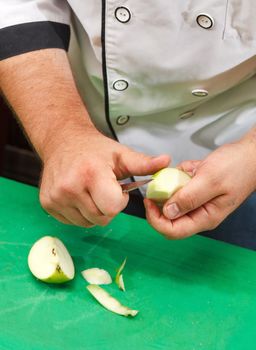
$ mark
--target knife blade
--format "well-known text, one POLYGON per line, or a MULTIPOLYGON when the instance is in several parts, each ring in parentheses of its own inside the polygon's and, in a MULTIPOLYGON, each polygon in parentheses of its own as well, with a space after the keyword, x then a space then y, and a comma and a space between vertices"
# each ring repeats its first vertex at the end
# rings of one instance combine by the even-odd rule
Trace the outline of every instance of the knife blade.
POLYGON ((127 193, 133 190, 137 189, 142 186, 150 182, 151 181, 152 181, 151 177, 150 179, 148 179, 137 181, 126 183, 120 183, 121 188, 124 193, 127 193))

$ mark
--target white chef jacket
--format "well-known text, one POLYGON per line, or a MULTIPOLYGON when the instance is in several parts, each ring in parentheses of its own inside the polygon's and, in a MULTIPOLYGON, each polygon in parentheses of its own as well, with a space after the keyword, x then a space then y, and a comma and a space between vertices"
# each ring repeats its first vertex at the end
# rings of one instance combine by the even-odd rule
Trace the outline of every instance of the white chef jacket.
POLYGON ((183 160, 202 158, 218 146, 237 139, 254 125, 256 120, 256 0, 189 0, 185 1, 155 0, 140 1, 136 0, 67 0, 0 0, 1 7, 0 24, 0 60, 29 51, 53 47, 69 49, 70 59, 80 92, 95 124, 101 131, 138 151, 153 155, 169 152, 175 164, 183 160), (72 33, 69 46, 69 28, 72 33))

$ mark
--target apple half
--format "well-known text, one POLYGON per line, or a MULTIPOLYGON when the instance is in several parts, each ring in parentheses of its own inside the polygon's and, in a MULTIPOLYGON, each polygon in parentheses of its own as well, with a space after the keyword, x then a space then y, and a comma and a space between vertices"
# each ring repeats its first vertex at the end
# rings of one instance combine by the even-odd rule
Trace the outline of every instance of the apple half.
POLYGON ((183 171, 176 168, 164 168, 153 175, 152 178, 153 180, 148 184, 146 194, 146 198, 153 200, 158 203, 163 203, 167 200, 176 192, 188 183, 192 179, 189 175, 183 171))
POLYGON ((42 281, 49 283, 61 283, 69 281, 74 278, 75 272, 73 261, 67 249, 63 243, 58 238, 49 236, 45 236, 35 242, 30 251, 28 257, 28 265, 31 272, 36 278, 42 281))

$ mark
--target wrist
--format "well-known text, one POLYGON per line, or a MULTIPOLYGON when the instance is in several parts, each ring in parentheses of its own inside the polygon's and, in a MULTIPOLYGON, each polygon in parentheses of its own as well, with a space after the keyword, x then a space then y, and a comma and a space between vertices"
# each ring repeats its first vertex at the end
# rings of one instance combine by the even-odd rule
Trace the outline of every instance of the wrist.
POLYGON ((57 123, 53 123, 53 125, 48 130, 44 130, 44 134, 39 138, 32 141, 38 154, 41 159, 43 163, 49 159, 52 155, 67 148, 75 143, 79 143, 79 140, 84 140, 90 136, 88 135, 94 135, 99 133, 89 118, 83 112, 77 116, 73 114, 72 118, 68 117, 67 119, 63 118, 61 124, 57 123))

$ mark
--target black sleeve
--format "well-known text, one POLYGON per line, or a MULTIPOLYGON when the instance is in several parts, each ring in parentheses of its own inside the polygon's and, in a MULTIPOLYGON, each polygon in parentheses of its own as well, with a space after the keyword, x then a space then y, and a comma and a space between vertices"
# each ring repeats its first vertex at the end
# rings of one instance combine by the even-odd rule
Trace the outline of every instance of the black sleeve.
POLYGON ((12 4, 12 1, 0 0, 1 9, 0 22, 0 60, 28 52, 38 50, 49 48, 58 48, 68 50, 70 35, 70 9, 66 0, 36 0, 25 2, 22 0, 15 1, 15 5, 12 4))

